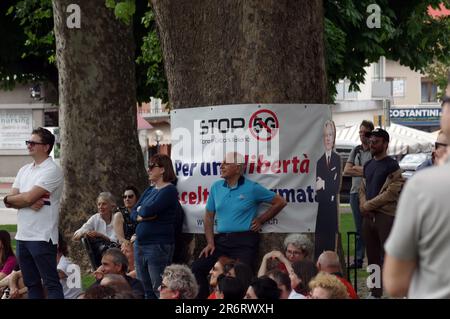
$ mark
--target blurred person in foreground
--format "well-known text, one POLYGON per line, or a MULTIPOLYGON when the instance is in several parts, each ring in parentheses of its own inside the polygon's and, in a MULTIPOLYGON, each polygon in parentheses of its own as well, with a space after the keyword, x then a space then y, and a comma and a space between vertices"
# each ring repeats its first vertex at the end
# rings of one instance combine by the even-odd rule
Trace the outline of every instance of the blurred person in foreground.
MULTIPOLYGON (((393 228, 385 246, 386 253, 383 271, 383 284, 388 294, 394 297, 425 298, 450 298, 450 279, 447 268, 450 263, 450 252, 448 245, 450 238, 450 198, 449 194, 450 184, 450 162, 448 157, 443 165, 424 170, 415 174, 407 183, 400 199, 393 228)), ((448 140, 450 139, 450 97, 445 97, 442 101, 442 107, 441 128, 448 140)))

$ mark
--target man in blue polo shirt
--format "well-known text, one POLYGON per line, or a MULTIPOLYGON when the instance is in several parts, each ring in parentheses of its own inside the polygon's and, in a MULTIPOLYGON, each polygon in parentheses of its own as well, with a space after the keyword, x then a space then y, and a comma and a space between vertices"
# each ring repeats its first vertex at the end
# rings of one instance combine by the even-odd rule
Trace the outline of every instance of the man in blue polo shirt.
POLYGON ((259 232, 263 224, 278 214, 287 203, 281 196, 242 176, 244 160, 240 153, 227 153, 221 167, 221 177, 225 180, 219 180, 212 185, 206 207, 206 211, 204 219, 204 227, 207 245, 200 253, 200 258, 193 263, 192 268, 200 288, 197 299, 205 299, 209 293, 207 277, 210 270, 219 257, 223 255, 236 259, 251 266, 256 259, 259 245, 259 232), (256 217, 258 205, 263 202, 271 204, 267 211, 256 217), (214 236, 214 223, 216 219, 217 234, 214 236))

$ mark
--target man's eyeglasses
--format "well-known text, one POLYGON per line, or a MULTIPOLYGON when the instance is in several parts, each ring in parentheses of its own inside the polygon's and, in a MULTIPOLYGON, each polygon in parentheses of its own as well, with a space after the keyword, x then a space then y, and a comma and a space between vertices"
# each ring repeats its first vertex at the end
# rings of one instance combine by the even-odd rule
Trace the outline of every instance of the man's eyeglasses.
POLYGON ((129 194, 131 195, 124 195, 122 196, 124 200, 125 199, 130 199, 134 198, 135 195, 133 194, 129 194))
POLYGON ((46 143, 31 141, 25 141, 25 144, 28 146, 32 146, 32 147, 36 145, 46 145, 46 143))
POLYGON ((151 170, 155 167, 160 167, 162 166, 155 164, 157 163, 150 163, 149 166, 150 171, 151 170))
POLYGON ((447 147, 448 145, 444 143, 436 142, 435 143, 435 149, 438 149, 440 147, 447 147))

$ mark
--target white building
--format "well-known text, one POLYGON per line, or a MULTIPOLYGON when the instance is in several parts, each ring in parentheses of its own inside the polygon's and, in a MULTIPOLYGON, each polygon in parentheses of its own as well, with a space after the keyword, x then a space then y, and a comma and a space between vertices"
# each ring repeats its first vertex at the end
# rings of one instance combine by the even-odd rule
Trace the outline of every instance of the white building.
POLYGON ((58 126, 58 108, 52 102, 56 101, 56 91, 41 83, 36 83, 27 85, 17 85, 13 91, 0 91, 0 177, 10 177, 15 176, 18 170, 24 165, 30 161, 25 141, 29 139, 32 129, 40 126, 47 127, 54 127, 58 126))

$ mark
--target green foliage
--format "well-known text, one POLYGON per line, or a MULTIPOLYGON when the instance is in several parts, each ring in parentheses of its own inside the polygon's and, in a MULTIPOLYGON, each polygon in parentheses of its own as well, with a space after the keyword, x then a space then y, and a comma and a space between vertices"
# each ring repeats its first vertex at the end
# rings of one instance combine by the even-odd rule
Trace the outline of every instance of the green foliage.
POLYGON ((445 95, 445 91, 448 84, 448 78, 450 74, 450 55, 449 60, 445 62, 435 62, 427 66, 424 71, 428 76, 439 88, 438 97, 440 100, 445 95))
POLYGON ((26 40, 24 44, 26 48, 26 51, 22 53, 22 58, 31 55, 46 57, 50 63, 54 63, 55 59, 54 44, 53 18, 52 5, 51 0, 29 1, 23 0, 17 2, 14 7, 9 8, 10 14, 14 14, 14 18, 18 20, 21 27, 23 27, 23 31, 26 36, 26 40))
POLYGON ((115 0, 105 0, 105 4, 107 8, 114 9, 114 11, 116 18, 127 24, 130 24, 134 15, 136 11, 136 7, 135 0, 130 0, 120 1, 116 2, 115 0))
MULTIPOLYGON (((441 2, 450 9, 450 0, 399 0, 395 1, 383 0, 324 0, 325 17, 324 22, 325 55, 330 101, 334 99, 336 82, 346 77, 351 83, 351 89, 358 90, 358 85, 365 80, 365 68, 382 56, 400 63, 416 71, 425 71, 430 62, 446 63, 450 50, 450 18, 436 19, 429 16, 427 10, 429 5, 437 8, 441 2), (381 28, 368 28, 366 21, 371 13, 366 11, 370 4, 377 4, 381 9, 381 28)), ((0 29, 5 30, 0 49, 0 87, 11 88, 15 83, 31 79, 47 78, 57 84, 57 76, 55 64, 55 49, 51 0, 1 0, 0 5, 0 29), (6 19, 2 18, 7 12, 6 19)), ((148 101, 151 95, 167 101, 168 97, 167 81, 165 77, 163 61, 154 15, 147 1, 125 0, 105 0, 105 5, 113 10, 116 17, 127 24, 133 22, 136 45, 136 67, 137 97, 138 101, 148 101)), ((441 78, 436 78, 440 87, 441 78)))
POLYGON ((339 79, 348 78, 351 83, 351 89, 358 90, 358 84, 364 82, 365 72, 364 68, 384 56, 388 59, 398 61, 416 71, 423 71, 433 61, 445 61, 450 53, 450 18, 435 19, 428 15, 427 8, 429 4, 436 8, 441 2, 450 9, 450 1, 434 0, 427 1, 417 0, 390 1, 386 0, 362 0, 358 1, 346 0, 339 1, 325 0, 325 41, 328 82, 331 98, 335 93, 335 86, 339 79), (381 9, 381 23, 380 28, 368 28, 366 21, 370 14, 365 11, 370 4, 378 4, 381 9))
POLYGON ((16 83, 23 83, 33 81, 49 80, 57 84, 57 71, 54 62, 54 42, 52 9, 51 0, 27 1, 2 0, 0 3, 0 30, 2 30, 2 43, 0 47, 0 89, 12 89, 16 83))
POLYGON ((165 76, 162 51, 160 45, 153 11, 147 11, 142 19, 142 23, 145 27, 148 33, 143 38, 141 49, 141 54, 136 61, 138 65, 146 68, 146 76, 145 83, 153 94, 152 96, 160 98, 167 102, 168 96, 167 81, 165 76))

